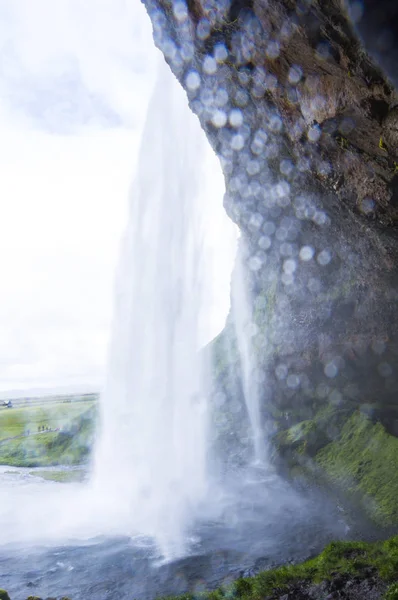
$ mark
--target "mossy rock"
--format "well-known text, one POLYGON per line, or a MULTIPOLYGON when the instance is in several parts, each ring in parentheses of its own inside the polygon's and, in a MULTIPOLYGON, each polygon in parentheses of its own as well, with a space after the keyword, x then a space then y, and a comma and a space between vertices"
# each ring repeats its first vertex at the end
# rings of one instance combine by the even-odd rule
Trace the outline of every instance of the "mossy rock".
POLYGON ((10 598, 8 594, 5 590, 1 589, 0 590, 0 600, 10 600, 10 598))
POLYGON ((287 457, 291 465, 295 464, 300 455, 312 456, 329 441, 324 432, 320 429, 315 420, 306 420, 298 423, 286 430, 281 431, 274 437, 274 445, 281 456, 287 457))
POLYGON ((398 583, 395 583, 390 586, 389 587, 385 595, 384 596, 384 600, 398 600, 398 583))
MULTIPOLYGON (((205 592, 200 595, 200 600, 222 600, 238 598, 242 600, 274 600, 278 598, 295 598, 304 596, 296 594, 297 590, 319 589, 323 594, 311 597, 328 597, 336 582, 346 582, 351 594, 356 585, 360 589, 361 582, 367 582, 382 595, 385 591, 385 600, 397 600, 395 594, 398 588, 396 581, 398 577, 398 536, 384 542, 369 543, 361 542, 331 542, 320 555, 301 564, 285 566, 262 572, 251 578, 241 578, 236 581, 228 588, 220 588, 213 591, 205 592)), ((194 595, 186 594, 177 598, 181 600, 195 600, 194 595)))
POLYGON ((239 363, 239 353, 236 336, 233 326, 229 323, 225 327, 221 333, 208 344, 205 352, 209 354, 212 370, 212 374, 216 379, 235 369, 237 364, 239 363))
POLYGON ((315 460, 332 484, 337 486, 347 493, 359 499, 368 515, 378 524, 382 526, 398 526, 398 439, 388 433, 380 423, 373 424, 367 416, 356 412, 346 422, 338 439, 328 444, 317 453, 315 460))
POLYGON ((398 583, 393 583, 388 589, 384 595, 384 600, 398 600, 398 583))

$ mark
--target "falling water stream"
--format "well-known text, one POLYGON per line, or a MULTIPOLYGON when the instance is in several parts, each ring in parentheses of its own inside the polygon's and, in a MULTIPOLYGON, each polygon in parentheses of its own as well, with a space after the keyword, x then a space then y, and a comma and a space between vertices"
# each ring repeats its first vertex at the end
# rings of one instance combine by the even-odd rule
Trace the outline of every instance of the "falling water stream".
POLYGON ((131 208, 117 283, 117 303, 107 385, 101 400, 101 429, 95 459, 94 482, 98 490, 114 490, 108 497, 113 504, 124 504, 130 514, 126 524, 133 530, 156 537, 164 552, 182 551, 184 527, 205 496, 207 491, 206 454, 207 405, 203 391, 199 324, 204 289, 203 236, 203 212, 199 203, 204 157, 203 136, 195 135, 200 125, 189 109, 185 95, 162 59, 159 68, 159 75, 149 107, 142 145, 137 178, 131 192, 131 208))
POLYGON ((266 458, 264 433, 261 422, 260 399, 258 384, 256 376, 256 358, 252 343, 253 331, 253 325, 249 292, 245 283, 243 259, 242 253, 238 253, 231 285, 231 305, 242 374, 242 383, 243 393, 251 428, 254 464, 265 465, 266 458))

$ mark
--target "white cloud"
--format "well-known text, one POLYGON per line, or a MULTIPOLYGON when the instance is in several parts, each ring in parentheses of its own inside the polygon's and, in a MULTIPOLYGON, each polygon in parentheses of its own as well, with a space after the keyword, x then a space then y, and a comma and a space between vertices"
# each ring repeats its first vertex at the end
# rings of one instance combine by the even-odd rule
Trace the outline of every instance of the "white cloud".
POLYGON ((140 3, 115 0, 100 1, 48 0, 0 0, 0 89, 3 102, 0 108, 0 317, 0 389, 71 383, 100 382, 103 376, 113 297, 113 280, 120 239, 126 220, 129 187, 134 168, 140 135, 155 71, 156 52, 152 44, 149 21, 140 3))
POLYGON ((156 54, 152 45, 150 23, 141 2, 125 0, 45 0, 0 0, 0 72, 2 81, 3 95, 13 103, 14 110, 19 109, 25 92, 25 109, 37 115, 49 103, 49 110, 54 110, 54 101, 58 102, 60 116, 72 108, 77 112, 85 113, 89 105, 95 111, 117 115, 127 124, 142 122, 144 107, 141 97, 151 85, 156 54))
MULTIPOLYGON (((0 208, 0 390, 93 383, 100 384, 103 379, 113 300, 113 282, 121 235, 127 220, 128 192, 135 165, 139 142, 159 57, 152 41, 150 23, 140 0, 0 0, 0 208)), ((218 183, 209 187, 220 209, 208 216, 208 246, 217 248, 217 259, 212 267, 217 286, 214 290, 213 330, 220 328, 227 309, 229 280, 235 236, 221 209, 223 191, 218 172, 209 176, 218 183)))
POLYGON ((0 166, 3 176, 0 180, 0 279, 1 283, 0 308, 0 387, 14 387, 18 379, 32 380, 49 377, 55 374, 63 381, 80 373, 82 368, 92 373, 95 380, 103 367, 111 314, 114 271, 118 255, 119 241, 126 220, 128 196, 132 167, 137 146, 137 135, 128 131, 105 131, 85 136, 64 138, 35 133, 22 137, 16 133, 8 135, 8 146, 0 144, 0 166))

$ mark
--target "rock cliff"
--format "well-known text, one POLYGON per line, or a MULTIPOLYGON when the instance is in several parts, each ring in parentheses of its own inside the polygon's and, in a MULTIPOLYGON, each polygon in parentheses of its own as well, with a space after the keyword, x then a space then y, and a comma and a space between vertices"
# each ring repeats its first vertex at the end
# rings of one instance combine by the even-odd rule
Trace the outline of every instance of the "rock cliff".
MULTIPOLYGON (((398 96, 391 82, 366 51, 353 24, 361 18, 341 0, 144 0, 153 24, 154 40, 185 89, 190 103, 221 162, 226 181, 225 210, 242 231, 241 255, 252 300, 253 341, 257 358, 261 391, 262 417, 271 435, 276 456, 297 471, 319 475, 361 497, 369 513, 382 524, 398 524, 394 493, 376 494, 375 486, 365 484, 366 476, 376 469, 381 454, 388 463, 387 474, 398 467, 398 317, 398 96), (337 448, 347 443, 347 461, 337 448)), ((239 359, 222 353, 223 340, 233 337, 232 316, 213 349, 224 390, 239 359)))

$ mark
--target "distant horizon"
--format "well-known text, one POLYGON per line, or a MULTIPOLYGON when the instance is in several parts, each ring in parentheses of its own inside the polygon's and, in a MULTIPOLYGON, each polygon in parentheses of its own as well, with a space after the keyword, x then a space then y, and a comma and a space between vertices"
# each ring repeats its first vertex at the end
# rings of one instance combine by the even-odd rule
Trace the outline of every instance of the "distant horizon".
POLYGON ((102 387, 101 385, 79 384, 73 385, 45 386, 36 387, 16 388, 5 390, 0 390, 0 399, 34 398, 47 396, 62 395, 100 394, 102 387))

